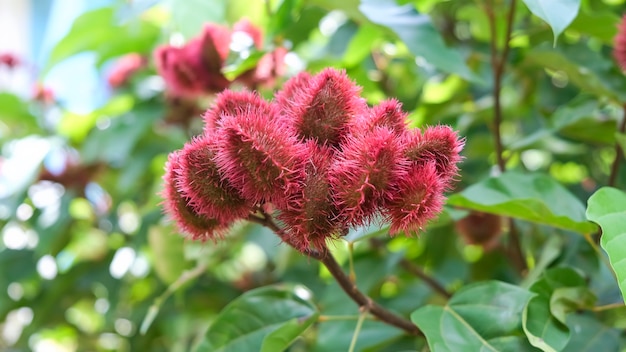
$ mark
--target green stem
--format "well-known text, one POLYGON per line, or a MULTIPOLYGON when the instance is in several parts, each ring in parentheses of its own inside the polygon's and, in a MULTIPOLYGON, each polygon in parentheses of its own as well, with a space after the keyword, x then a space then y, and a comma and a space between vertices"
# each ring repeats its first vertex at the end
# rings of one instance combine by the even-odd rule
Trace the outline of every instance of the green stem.
POLYGON ((358 338, 358 336, 362 327, 363 323, 365 319, 368 314, 368 312, 366 308, 362 307, 361 310, 357 324, 354 332, 348 352, 354 352, 358 338))

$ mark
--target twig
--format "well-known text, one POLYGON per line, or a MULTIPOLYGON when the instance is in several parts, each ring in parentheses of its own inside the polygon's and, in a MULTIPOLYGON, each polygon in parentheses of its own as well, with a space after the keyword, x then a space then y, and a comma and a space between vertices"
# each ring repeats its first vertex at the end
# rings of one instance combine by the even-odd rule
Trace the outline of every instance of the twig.
MULTIPOLYGON (((616 180, 619 173, 619 167, 620 163, 624 156, 623 150, 620 144, 616 140, 615 149, 615 158, 611 168, 611 170, 608 182, 608 186, 614 187, 616 180)), ((623 115, 621 123, 618 129, 619 134, 624 134, 626 131, 626 102, 623 106, 623 115)))
POLYGON ((492 0, 489 5, 485 6, 486 13, 489 21, 490 35, 491 66, 492 66, 493 77, 494 115, 493 126, 497 163, 498 167, 501 172, 505 172, 505 160, 503 154, 504 150, 502 142, 501 133, 502 113, 501 98, 502 78, 506 61, 510 50, 509 44, 511 37, 516 5, 516 0, 511 0, 510 8, 508 12, 506 32, 503 50, 499 58, 497 50, 497 36, 496 21, 494 12, 495 4, 492 0))
POLYGON ((206 272, 208 265, 207 263, 200 263, 194 268, 184 272, 179 276, 177 280, 170 285, 168 287, 160 296, 156 298, 145 316, 140 328, 140 333, 144 335, 156 317, 163 303, 175 292, 182 286, 192 280, 198 277, 205 272, 206 272))
POLYGON ((368 309, 370 313, 380 319, 380 320, 397 327, 412 335, 418 335, 423 336, 422 331, 414 324, 410 321, 394 314, 376 303, 369 297, 364 294, 352 283, 347 275, 343 271, 332 255, 329 253, 320 260, 326 267, 339 284, 340 286, 348 295, 354 301, 361 307, 368 309))
MULTIPOLYGON (((494 140, 497 164, 500 172, 506 171, 506 162, 504 156, 504 150, 501 133, 502 115, 501 93, 503 73, 510 49, 510 44, 515 13, 516 4, 516 0, 511 0, 510 7, 507 16, 505 37, 502 51, 499 58, 497 47, 497 36, 496 21, 494 11, 495 5, 493 0, 488 5, 484 7, 489 21, 490 35, 491 67, 492 65, 493 79, 494 115, 493 124, 494 140)), ((527 270, 527 265, 521 248, 520 241, 513 219, 509 217, 509 246, 508 250, 512 257, 513 265, 522 273, 527 270)))
POLYGON ((593 307, 592 310, 594 312, 601 312, 603 311, 615 309, 622 308, 625 306, 623 302, 616 302, 618 303, 614 303, 600 306, 593 307))
POLYGON ((358 319, 356 328, 355 328, 348 352, 354 352, 360 331, 361 331, 362 325, 368 313, 367 309, 366 309, 362 307, 361 312, 358 319))
MULTIPOLYGON (((432 277, 426 273, 423 269, 412 262, 405 258, 400 259, 400 265, 407 271, 423 280, 426 284, 432 288, 435 292, 448 299, 452 296, 443 286, 432 277)), ((381 240, 374 238, 370 238, 370 244, 374 247, 381 250, 385 250, 385 246, 381 240)))
MULTIPOLYGON (((423 336, 423 332, 414 324, 410 321, 393 313, 379 305, 361 291, 357 287, 344 272, 330 252, 326 251, 321 251, 313 249, 309 249, 303 253, 309 257, 320 261, 328 270, 344 291, 361 309, 365 309, 380 320, 386 323, 397 327, 412 335, 416 335, 423 336)), ((260 210, 257 214, 249 215, 248 220, 265 226, 272 230, 280 237, 282 241, 295 248, 291 240, 279 226, 275 223, 270 215, 260 210)))

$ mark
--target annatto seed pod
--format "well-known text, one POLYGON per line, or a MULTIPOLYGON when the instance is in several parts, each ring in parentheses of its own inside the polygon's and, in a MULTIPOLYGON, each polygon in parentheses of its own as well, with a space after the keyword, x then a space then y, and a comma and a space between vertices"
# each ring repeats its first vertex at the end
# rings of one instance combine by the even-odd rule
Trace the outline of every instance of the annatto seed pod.
POLYGON ((298 76, 297 80, 287 86, 285 90, 277 95, 276 103, 279 107, 282 115, 286 121, 290 121, 295 127, 296 132, 301 139, 311 139, 316 140, 318 144, 336 146, 347 133, 349 123, 358 116, 364 113, 367 108, 364 99, 360 97, 360 88, 353 83, 344 72, 329 67, 309 80, 306 75, 298 76))
POLYGON ((457 231, 463 238, 467 244, 478 245, 482 246, 485 251, 492 251, 498 244, 499 239, 502 232, 502 219, 500 216, 493 214, 474 211, 456 222, 455 227, 457 231))
POLYGON ((180 152, 171 152, 165 167, 166 171, 164 177, 164 185, 162 193, 164 200, 163 204, 165 212, 172 220, 174 220, 181 231, 189 235, 191 239, 205 241, 209 239, 214 240, 222 236, 227 226, 219 221, 197 213, 189 204, 189 200, 182 196, 177 186, 180 183, 179 178, 181 173, 180 158, 180 152))
POLYGON ((405 142, 406 147, 405 156, 410 160, 419 164, 424 164, 434 160, 437 172, 448 188, 458 172, 457 164, 461 159, 460 152, 464 146, 464 141, 458 137, 457 133, 448 126, 439 125, 439 126, 428 127, 422 135, 417 131, 411 131, 405 135, 405 142))
POLYGON ((286 226, 286 233, 291 238, 291 242, 301 251, 305 251, 312 246, 320 250, 326 250, 326 239, 339 235, 341 225, 337 218, 338 212, 332 201, 331 191, 328 177, 328 173, 331 165, 333 152, 330 147, 317 145, 314 141, 310 141, 306 144, 308 157, 305 163, 306 176, 302 188, 296 190, 294 194, 290 195, 288 203, 292 205, 289 209, 282 210, 278 217, 286 226))
POLYGON ((390 229, 390 234, 394 235, 400 232, 404 232, 408 235, 411 232, 417 232, 424 226, 442 210, 444 199, 443 193, 445 188, 445 184, 437 171, 436 162, 432 161, 424 164, 413 164, 406 176, 397 180, 392 189, 387 195, 384 214, 391 224, 390 229))
POLYGON ((224 116, 245 114, 247 110, 259 110, 268 109, 268 103, 261 98, 258 94, 248 91, 238 91, 225 90, 218 94, 211 108, 208 109, 203 116, 205 124, 204 133, 209 134, 214 133, 217 128, 221 125, 220 121, 224 116))
POLYGON ((624 71, 626 71, 626 15, 624 15, 621 20, 618 26, 618 30, 616 35, 614 38, 614 44, 613 55, 619 67, 624 71))
POLYGON ((402 157, 402 149, 398 139, 393 131, 385 127, 378 127, 365 133, 348 135, 340 146, 341 151, 337 153, 329 174, 335 206, 339 209, 341 218, 350 226, 359 226, 369 222, 383 201, 392 184, 404 177, 408 165, 406 159, 402 157))
POLYGON ((278 120, 275 106, 264 101, 258 106, 251 106, 240 114, 223 116, 221 120, 221 126, 218 133, 218 137, 215 161, 226 180, 239 191, 244 198, 255 203, 271 202, 281 209, 285 204, 287 196, 300 186, 304 175, 303 158, 305 154, 305 146, 299 142, 290 126, 278 120))
POLYGON ((214 135, 206 135, 190 140, 179 154, 180 174, 178 178, 178 188, 182 196, 189 200, 188 204, 199 214, 216 219, 226 224, 238 219, 246 217, 250 212, 252 204, 240 196, 238 191, 222 178, 214 160, 215 152, 214 135))
POLYGON ((350 127, 350 131, 354 133, 358 133, 358 131, 371 130, 377 127, 386 127, 393 131, 398 135, 401 135, 407 132, 406 120, 407 114, 402 109, 402 104, 395 99, 388 99, 369 109, 368 109, 367 113, 352 121, 354 121, 350 127))

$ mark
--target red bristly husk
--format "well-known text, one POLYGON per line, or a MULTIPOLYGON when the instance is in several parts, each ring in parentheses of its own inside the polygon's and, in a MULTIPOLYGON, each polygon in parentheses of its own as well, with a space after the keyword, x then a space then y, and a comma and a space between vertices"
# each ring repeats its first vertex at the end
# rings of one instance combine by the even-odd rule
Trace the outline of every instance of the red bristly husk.
POLYGON ((216 162, 225 178, 236 188, 240 191, 243 197, 255 203, 271 202, 278 206, 285 206, 286 196, 301 186, 304 169, 303 164, 303 158, 305 154, 305 146, 298 141, 291 128, 276 117, 277 113, 275 106, 264 101, 260 106, 249 106, 238 114, 230 115, 225 115, 221 118, 217 141, 216 162))
POLYGON ((228 225, 222 223, 215 219, 209 218, 196 212, 189 204, 189 199, 182 196, 178 187, 181 172, 180 159, 180 151, 171 152, 165 167, 166 171, 163 178, 164 183, 161 195, 164 200, 163 205, 165 213, 175 222, 181 231, 189 235, 191 239, 205 241, 209 239, 216 239, 221 237, 228 225))
POLYGON ((414 164, 405 176, 397 180, 395 184, 390 187, 394 190, 387 193, 387 198, 385 201, 384 214, 390 222, 390 235, 394 235, 403 231, 408 235, 413 231, 415 232, 419 231, 442 210, 443 204, 445 199, 443 195, 446 185, 437 172, 435 161, 431 161, 423 164, 414 164))
POLYGON ((244 114, 249 110, 262 111, 269 110, 269 106, 267 102, 256 93, 248 91, 237 91, 225 90, 217 95, 212 107, 207 110, 203 116, 205 124, 204 133, 213 133, 214 130, 220 126, 220 120, 225 116, 232 116, 244 114))
POLYGON ((223 223, 229 223, 246 216, 251 212, 252 204, 241 197, 238 191, 222 178, 214 160, 215 151, 214 136, 208 135, 195 138, 187 143, 179 155, 180 173, 178 179, 178 188, 184 198, 189 199, 188 204, 199 214, 216 219, 223 223))
POLYGON ((420 164, 427 163, 434 160, 437 172, 448 188, 456 175, 458 171, 457 163, 461 161, 460 153, 464 145, 464 140, 460 138, 457 133, 448 126, 438 125, 429 127, 421 134, 417 131, 412 131, 404 135, 406 148, 405 155, 410 160, 420 164))
POLYGON ((372 130, 376 127, 386 127, 393 131, 398 135, 401 135, 407 132, 406 120, 407 114, 402 109, 402 104, 394 98, 381 101, 378 105, 368 109, 367 113, 362 115, 360 118, 354 120, 349 129, 354 132, 372 130))
POLYGON ((304 74, 299 75, 294 83, 286 86, 283 92, 277 94, 276 103, 279 107, 282 115, 286 121, 290 121, 295 127, 296 132, 301 139, 311 139, 316 140, 318 144, 336 146, 347 133, 349 124, 360 115, 366 112, 367 107, 364 100, 360 96, 360 88, 353 83, 344 72, 328 68, 311 78, 304 74))
POLYGON ((621 20, 618 26, 617 34, 614 38, 614 44, 613 55, 618 65, 622 71, 626 71, 626 15, 624 15, 621 20))
POLYGON ((305 169, 306 175, 302 187, 289 196, 290 208, 281 211, 279 218, 286 226, 286 234, 290 237, 291 241, 300 251, 304 251, 312 246, 320 250, 326 250, 326 239, 336 237, 341 231, 342 226, 337 217, 338 212, 332 200, 328 174, 332 161, 333 151, 327 146, 319 146, 313 141, 309 141, 306 145, 307 157, 305 163, 305 169))
POLYGON ((407 159, 402 157, 402 148, 394 132, 385 127, 377 127, 368 132, 348 136, 341 145, 341 151, 337 154, 329 175, 335 206, 339 209, 341 218, 350 226, 356 226, 366 224, 370 220, 384 200, 386 193, 389 189, 389 185, 404 177, 408 163, 407 159))

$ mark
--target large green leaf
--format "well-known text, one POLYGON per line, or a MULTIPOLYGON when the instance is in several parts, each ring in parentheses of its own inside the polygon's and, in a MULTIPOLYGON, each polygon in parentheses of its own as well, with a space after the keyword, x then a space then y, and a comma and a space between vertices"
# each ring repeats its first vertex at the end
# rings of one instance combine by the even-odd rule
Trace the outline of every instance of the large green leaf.
POLYGON ((588 200, 587 215, 588 219, 600 225, 602 229, 601 246, 607 253, 612 267, 617 277, 617 280, 623 297, 626 297, 626 193, 614 188, 608 187, 604 187, 595 192, 588 200))
POLYGON ((226 16, 226 1, 222 0, 167 0, 166 2, 169 6, 172 18, 172 22, 176 30, 182 33, 185 37, 189 38, 197 35, 201 30, 203 25, 208 22, 219 23, 224 23, 226 16))
POLYGON ((526 342, 521 335, 521 318, 522 312, 528 301, 534 295, 530 291, 508 284, 496 281, 478 283, 466 286, 457 292, 444 307, 431 305, 420 308, 411 314, 411 319, 425 334, 431 351, 435 352, 456 351, 522 351, 530 349, 526 342))
POLYGON ((441 36, 432 23, 428 15, 418 13, 412 4, 408 4, 400 6, 394 0, 366 0, 361 2, 359 9, 371 22, 381 25, 390 29, 400 38, 414 55, 423 57, 428 63, 444 71, 454 73, 469 80, 478 81, 480 80, 468 67, 459 51, 446 46, 441 36))
POLYGON ((302 285, 281 285, 279 286, 268 286, 249 291, 233 301, 225 307, 210 327, 202 343, 197 347, 196 351, 208 351, 212 352, 225 351, 237 352, 242 351, 283 351, 318 318, 318 310, 311 300, 312 293, 302 285))
POLYGON ((566 347, 561 351, 566 352, 587 352, 610 351, 623 351, 624 345, 620 336, 621 331, 603 324, 595 317, 591 315, 575 314, 568 315, 567 323, 570 330, 575 331, 566 347))
POLYGON ((4 92, 0 92, 0 120, 3 122, 0 125, 0 138, 4 138, 2 129, 2 124, 7 124, 9 128, 7 135, 9 135, 14 138, 17 136, 32 132, 37 128, 37 119, 29 110, 28 104, 17 96, 13 94, 4 92))
POLYGON ((471 186, 459 193, 452 195, 449 199, 448 204, 466 208, 516 218, 582 233, 590 233, 596 230, 595 225, 586 221, 584 207, 579 200, 555 180, 543 174, 524 174, 516 172, 508 172, 498 176, 489 178, 471 186))
POLYGON ((579 273, 570 268, 556 268, 545 271, 541 278, 530 287, 530 291, 537 293, 530 300, 524 311, 523 318, 523 326, 530 343, 534 346, 544 351, 560 351, 566 346, 570 337, 570 332, 566 324, 565 316, 573 307, 588 306, 594 302, 594 298, 587 287, 585 280, 579 273))
POLYGON ((98 54, 98 65, 113 57, 132 52, 147 53, 152 47, 158 38, 161 30, 151 23, 140 20, 119 26, 116 22, 114 8, 106 7, 87 12, 76 19, 69 32, 53 49, 46 65, 46 71, 61 61, 81 52, 92 51, 98 54))
POLYGON ((558 37, 570 24, 577 16, 580 6, 580 0, 523 0, 531 12, 542 19, 549 24, 553 31, 555 44, 558 37))

